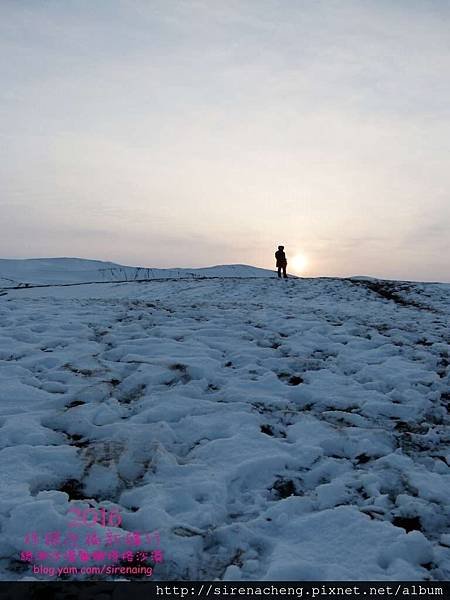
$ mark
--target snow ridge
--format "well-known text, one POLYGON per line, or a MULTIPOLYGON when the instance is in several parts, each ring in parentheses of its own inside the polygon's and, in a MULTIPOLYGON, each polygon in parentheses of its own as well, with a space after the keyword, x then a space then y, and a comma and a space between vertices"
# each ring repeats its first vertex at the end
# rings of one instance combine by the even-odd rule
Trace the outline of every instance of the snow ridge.
POLYGON ((273 276, 273 271, 242 264, 230 265, 220 265, 195 269, 181 268, 162 269, 158 268, 135 267, 120 265, 115 263, 74 258, 52 258, 50 259, 0 259, 0 287, 4 288, 21 287, 27 287, 39 285, 65 285, 85 283, 146 280, 155 279, 168 279, 212 277, 264 277, 273 276))

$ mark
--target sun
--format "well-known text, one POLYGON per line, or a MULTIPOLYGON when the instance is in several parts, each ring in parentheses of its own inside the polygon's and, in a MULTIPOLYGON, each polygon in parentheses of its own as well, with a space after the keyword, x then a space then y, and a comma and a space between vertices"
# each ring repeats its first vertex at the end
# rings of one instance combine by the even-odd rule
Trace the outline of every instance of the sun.
POLYGON ((300 254, 297 254, 291 259, 290 264, 291 270, 299 274, 303 273, 306 269, 308 265, 309 262, 307 257, 303 254, 298 253, 300 254))

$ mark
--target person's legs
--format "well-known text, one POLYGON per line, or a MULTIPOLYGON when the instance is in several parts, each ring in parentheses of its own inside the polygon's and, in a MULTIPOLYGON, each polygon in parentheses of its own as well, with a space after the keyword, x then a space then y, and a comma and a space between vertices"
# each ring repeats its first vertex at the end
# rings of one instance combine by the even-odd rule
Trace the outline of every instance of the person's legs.
POLYGON ((281 266, 279 266, 278 269, 278 277, 281 278, 281 266))
POLYGON ((286 266, 287 265, 283 266, 283 277, 286 278, 287 278, 286 266))

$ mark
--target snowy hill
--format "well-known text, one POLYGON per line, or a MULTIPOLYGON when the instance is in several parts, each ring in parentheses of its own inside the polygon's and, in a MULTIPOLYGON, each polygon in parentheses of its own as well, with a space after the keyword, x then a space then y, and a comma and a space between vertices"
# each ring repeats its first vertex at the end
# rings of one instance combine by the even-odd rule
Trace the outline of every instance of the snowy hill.
MULTIPOLYGON (((24 551, 47 551, 46 534, 59 531, 64 541, 75 532, 78 542, 70 564, 80 570, 85 564, 81 551, 93 556, 90 565, 116 564, 109 554, 130 550, 130 535, 140 551, 163 550, 164 560, 150 559, 154 580, 450 580, 450 466, 448 314, 450 285, 383 282, 374 280, 235 278, 219 277, 211 279, 156 279, 146 282, 111 283, 2 290, 0 309, 0 579, 62 579, 57 573, 33 574, 24 551), (105 515, 120 515, 122 519, 83 525, 81 516, 105 515), (85 537, 95 533, 99 540, 94 550, 85 537), (71 525, 80 514, 76 531, 71 525)), ((104 263, 62 262, 60 278, 89 277, 104 268, 104 263)), ((41 272, 10 270, 19 281, 44 281, 56 264, 38 263, 41 272)))
POLYGON ((226 265, 195 269, 178 268, 166 269, 135 267, 120 265, 115 263, 75 258, 49 258, 47 259, 0 259, 0 287, 7 288, 19 286, 40 285, 57 285, 111 281, 128 281, 167 278, 233 277, 260 277, 273 276, 273 271, 245 265, 226 265))

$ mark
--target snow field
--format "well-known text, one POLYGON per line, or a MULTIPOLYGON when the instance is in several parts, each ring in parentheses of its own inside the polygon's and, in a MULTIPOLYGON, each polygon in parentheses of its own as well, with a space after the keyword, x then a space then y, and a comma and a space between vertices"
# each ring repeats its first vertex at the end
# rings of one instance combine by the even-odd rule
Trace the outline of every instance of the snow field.
POLYGON ((450 575, 450 463, 448 417, 448 284, 390 284, 391 300, 362 281, 321 279, 281 281, 263 278, 112 284, 59 288, 12 290, 0 298, 0 570, 2 579, 27 578, 29 566, 18 561, 26 533, 68 530, 70 506, 117 508, 123 517, 122 531, 159 531, 166 561, 155 566, 155 579, 407 580, 448 579, 450 575))

